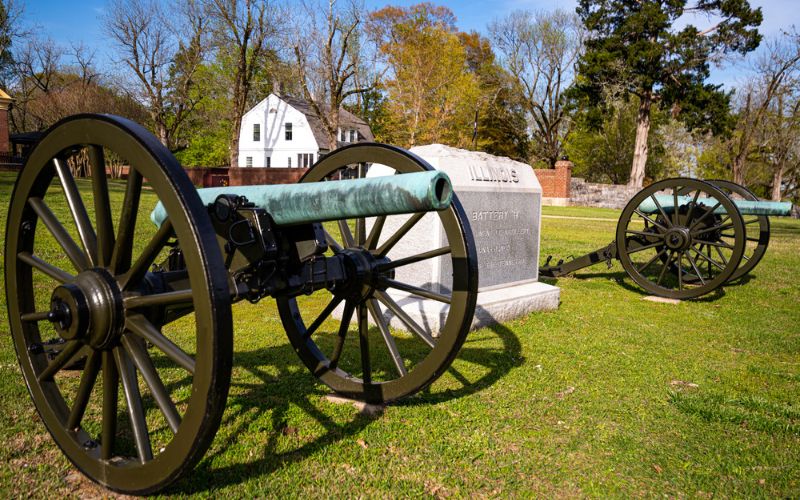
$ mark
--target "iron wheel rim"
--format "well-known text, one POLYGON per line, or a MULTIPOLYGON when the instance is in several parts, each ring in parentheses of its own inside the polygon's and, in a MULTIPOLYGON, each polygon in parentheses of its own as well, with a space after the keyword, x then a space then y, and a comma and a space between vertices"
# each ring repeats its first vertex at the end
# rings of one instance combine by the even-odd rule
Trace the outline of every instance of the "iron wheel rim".
MULTIPOLYGON (((337 393, 349 398, 374 403, 385 403, 411 395, 428 386, 447 370, 463 344, 472 323, 477 297, 477 262, 474 243, 463 209, 454 194, 451 207, 438 213, 442 228, 446 235, 455 276, 447 318, 429 353, 419 362, 408 368, 406 373, 397 372, 398 378, 376 382, 367 382, 336 365, 332 370, 330 362, 334 352, 326 353, 315 341, 313 336, 304 337, 310 318, 303 319, 302 309, 294 298, 278 298, 278 308, 290 341, 301 359, 315 376, 337 393)), ((318 182, 345 166, 368 162, 389 166, 399 174, 433 169, 424 160, 402 149, 380 144, 359 144, 338 149, 314 165, 299 182, 318 182)), ((368 314, 376 323, 375 315, 370 311, 357 308, 352 314, 360 329, 368 314)), ((385 294, 377 296, 377 306, 387 308, 385 294)), ((369 238, 364 224, 362 243, 368 245, 369 238)), ((373 254, 380 249, 377 238, 371 250, 373 254)))
MULTIPOLYGON (((33 150, 16 182, 6 228, 6 290, 10 323, 19 362, 36 409, 55 442, 71 462, 88 477, 108 488, 119 492, 144 494, 159 490, 179 478, 199 461, 212 441, 221 420, 229 385, 232 345, 231 338, 232 326, 227 279, 208 216, 196 192, 174 157, 144 128, 123 118, 106 115, 78 115, 63 120, 49 129, 33 150), (144 416, 144 432, 138 417, 129 416, 136 457, 114 454, 123 431, 116 415, 139 413, 134 409, 144 401, 138 380, 144 381, 143 369, 152 375, 141 352, 142 339, 132 333, 132 327, 149 329, 150 319, 136 307, 128 307, 125 299, 119 299, 123 312, 124 332, 103 347, 93 346, 85 339, 75 340, 86 353, 87 367, 100 362, 100 368, 92 368, 95 378, 88 399, 99 390, 111 399, 101 398, 101 422, 114 420, 113 431, 98 436, 84 430, 85 407, 76 428, 67 428, 79 394, 70 406, 54 378, 39 380, 48 363, 31 349, 42 340, 38 324, 22 320, 22 315, 33 312, 36 306, 32 286, 34 268, 19 256, 24 252, 33 253, 37 230, 48 230, 31 208, 31 198, 45 199, 52 179, 61 179, 52 159, 76 147, 95 149, 113 151, 132 162, 126 186, 137 205, 144 194, 138 179, 144 179, 166 206, 175 236, 182 244, 189 272, 191 302, 196 316, 194 370, 191 376, 191 394, 181 407, 186 408, 165 447, 147 452, 143 434, 149 444, 157 431, 149 428, 144 416), (114 391, 118 402, 111 404, 114 391), (23 227, 32 225, 33 229, 26 232, 23 227)), ((92 264, 104 259, 90 269, 78 270, 77 276, 112 267, 114 257, 99 257, 106 252, 99 240, 131 241, 132 253, 134 228, 129 230, 131 237, 123 237, 121 218, 119 228, 111 235, 95 226, 98 245, 95 256, 80 237, 81 248, 92 264)), ((124 270, 118 267, 111 273, 119 286, 124 270)), ((110 217, 122 216, 128 201, 127 196, 119 213, 115 215, 108 204, 110 217)), ((80 385, 92 376, 84 368, 80 385)), ((172 428, 175 415, 164 416, 172 428)), ((92 193, 91 202, 98 196, 93 180, 92 193)), ((159 391, 145 382, 145 390, 159 391)), ((85 208, 84 196, 78 195, 85 208)))

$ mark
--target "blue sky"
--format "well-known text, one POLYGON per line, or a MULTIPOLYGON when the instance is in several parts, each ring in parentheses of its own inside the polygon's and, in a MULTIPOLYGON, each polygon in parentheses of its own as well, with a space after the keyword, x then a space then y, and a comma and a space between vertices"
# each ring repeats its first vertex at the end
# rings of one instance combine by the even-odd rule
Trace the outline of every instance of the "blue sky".
MULTIPOLYGON (((49 34, 56 42, 66 46, 81 42, 96 50, 96 60, 101 66, 113 61, 113 53, 108 47, 99 24, 99 20, 107 0, 30 0, 23 2, 25 11, 23 22, 39 31, 49 34)), ((496 18, 504 16, 517 9, 540 10, 551 10, 557 8, 573 11, 578 0, 551 0, 453 1, 435 2, 447 6, 457 15, 459 28, 466 31, 474 30, 484 33, 489 22, 496 18)), ((775 36, 794 25, 800 28, 800 0, 751 0, 751 5, 760 6, 764 14, 764 20, 761 31, 766 37, 775 36)), ((723 69, 714 69, 712 82, 733 85, 743 72, 747 71, 747 64, 742 62, 731 62, 723 69)), ((389 5, 409 6, 420 0, 398 0, 394 1, 366 0, 366 8, 373 9, 389 5)))

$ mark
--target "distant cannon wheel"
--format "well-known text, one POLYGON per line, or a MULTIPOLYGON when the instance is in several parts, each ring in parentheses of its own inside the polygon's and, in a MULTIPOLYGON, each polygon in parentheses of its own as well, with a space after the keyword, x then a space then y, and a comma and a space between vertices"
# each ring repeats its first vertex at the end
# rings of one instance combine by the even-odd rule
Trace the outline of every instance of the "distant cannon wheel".
MULTIPOLYGON (((743 217, 746 231, 746 247, 739 266, 728 281, 736 280, 753 270, 763 257, 767 249, 770 238, 770 228, 769 217, 765 215, 751 215, 743 217)), ((727 180, 710 180, 709 182, 719 188, 733 199, 741 199, 749 201, 759 201, 758 197, 746 187, 727 180)))
POLYGON ((640 286, 653 295, 679 299, 699 297, 716 289, 730 279, 740 263, 745 247, 745 228, 742 216, 732 200, 720 189, 708 183, 692 179, 669 179, 652 184, 635 195, 625 207, 618 223, 616 235, 617 256, 627 274, 640 286), (652 210, 641 210, 644 205, 651 205, 652 210))
MULTIPOLYGON (((472 322, 477 296, 477 262, 474 244, 463 209, 455 196, 450 208, 440 212, 336 221, 324 224, 331 252, 348 252, 368 261, 381 261, 370 275, 359 276, 342 291, 319 291, 307 297, 277 299, 282 321, 293 346, 312 373, 336 392, 353 399, 374 403, 384 403, 416 393, 436 380, 451 364, 463 343, 472 322), (408 242, 431 242, 435 233, 428 224, 438 224, 443 236, 430 251, 409 251, 408 242), (441 287, 431 283, 434 269, 442 266, 452 269, 453 281, 441 287), (429 315, 413 317, 418 311, 430 311, 429 315)), ((338 149, 317 163, 300 182, 318 182, 333 178, 364 177, 368 168, 383 175, 398 175, 432 169, 425 161, 401 149, 379 144, 361 144, 338 149)))
POLYGON ((9 209, 5 248, 5 283, 11 332, 23 375, 41 420, 68 459, 89 478, 114 491, 144 495, 164 487, 192 468, 200 460, 215 436, 225 405, 231 369, 232 327, 227 275, 207 212, 178 162, 149 132, 128 120, 107 115, 78 115, 53 126, 31 153, 17 180, 9 209), (180 272, 152 269, 179 243, 185 265, 180 272), (158 199, 165 205, 169 219, 157 230, 147 218, 158 199), (130 166, 126 181, 106 179, 113 162, 130 166), (92 179, 76 179, 72 169, 82 166, 92 179))

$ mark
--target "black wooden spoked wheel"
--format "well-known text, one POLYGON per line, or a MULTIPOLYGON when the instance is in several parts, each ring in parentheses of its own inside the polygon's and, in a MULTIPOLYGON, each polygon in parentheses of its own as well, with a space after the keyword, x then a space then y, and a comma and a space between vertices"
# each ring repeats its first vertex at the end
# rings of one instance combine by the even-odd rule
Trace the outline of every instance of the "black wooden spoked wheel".
MULTIPOLYGON (((745 251, 739 266, 728 281, 734 281, 749 273, 762 259, 768 247, 770 236, 770 228, 769 217, 765 215, 743 215, 746 232, 746 242, 745 251)), ((719 188, 733 199, 740 199, 748 201, 759 201, 758 197, 747 188, 731 181, 723 180, 709 180, 709 182, 719 188)))
POLYGON ((723 285, 735 272, 743 255, 745 244, 745 228, 741 215, 732 200, 720 189, 706 182, 692 179, 677 178, 654 183, 636 194, 625 207, 618 223, 616 235, 617 256, 627 274, 640 286, 650 293, 668 298, 683 299, 698 297, 710 292, 723 285), (650 210, 642 210, 647 205, 650 210))
MULTIPOLYGON (((374 275, 349 286, 350 293, 340 294, 324 290, 307 297, 277 299, 280 314, 289 338, 300 357, 314 375, 336 392, 350 398, 373 403, 384 403, 416 393, 437 379, 451 364, 463 343, 471 325, 477 296, 477 263, 474 244, 464 212, 458 200, 454 197, 449 209, 438 212, 329 222, 325 226, 331 252, 355 252, 367 260, 385 259, 384 263, 375 268, 374 275), (416 280, 413 274, 420 268, 430 270, 429 266, 449 266, 452 271, 452 284, 443 289, 431 283, 430 273, 422 272, 416 280), (431 244, 430 250, 403 251, 407 237, 418 242, 421 237, 431 244), (412 312, 427 309, 441 311, 435 321, 428 321, 412 312), (434 234, 441 234, 441 240, 431 241, 434 234), (420 226, 427 228, 420 237, 420 226)), ((399 175, 433 169, 425 161, 401 149, 379 144, 359 144, 336 150, 316 164, 300 182, 319 182, 327 179, 364 176, 367 168, 383 169, 381 175, 399 175)))
POLYGON ((213 440, 224 409, 231 370, 232 326, 227 276, 208 215, 190 181, 170 153, 145 129, 125 119, 106 115, 80 115, 63 120, 49 130, 30 155, 17 180, 9 209, 5 250, 5 282, 11 331, 22 371, 37 410, 52 437, 72 463, 93 480, 115 491, 143 494, 162 488, 193 467, 213 440), (179 243, 185 265, 184 271, 160 272, 150 267, 179 243), (159 199, 165 205, 169 220, 157 229, 146 217, 159 199), (125 181, 108 179, 106 173, 113 160, 131 166, 125 181), (91 179, 76 179, 72 172, 82 156, 88 162, 91 179))

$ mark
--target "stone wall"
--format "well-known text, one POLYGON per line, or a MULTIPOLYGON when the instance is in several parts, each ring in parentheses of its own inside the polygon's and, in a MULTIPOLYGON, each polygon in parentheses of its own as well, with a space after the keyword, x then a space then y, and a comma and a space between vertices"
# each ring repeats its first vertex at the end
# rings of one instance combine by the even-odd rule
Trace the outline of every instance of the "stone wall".
POLYGON ((593 207, 622 209, 627 203, 640 189, 635 188, 631 188, 626 185, 616 185, 610 184, 590 183, 581 178, 572 178, 570 185, 570 204, 574 206, 586 206, 593 207))

